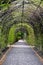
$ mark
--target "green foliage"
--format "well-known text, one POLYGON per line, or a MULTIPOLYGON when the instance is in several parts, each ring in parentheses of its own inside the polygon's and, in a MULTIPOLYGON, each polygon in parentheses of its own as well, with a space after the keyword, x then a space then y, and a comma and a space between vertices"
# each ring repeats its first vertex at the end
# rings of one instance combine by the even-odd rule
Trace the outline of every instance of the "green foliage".
MULTIPOLYGON (((16 26, 12 26, 12 27, 9 32, 8 41, 8 43, 12 44, 14 42, 20 39, 23 39, 24 37, 24 33, 20 31, 19 31, 16 33, 15 34, 16 28, 20 27, 20 24, 16 26)), ((29 35, 28 36, 27 35, 25 39, 27 40, 28 44, 33 45, 35 44, 35 38, 33 30, 30 25, 29 27, 27 24, 22 24, 22 26, 26 27, 28 31, 29 35)))
POLYGON ((16 39, 19 39, 17 40, 22 39, 23 39, 24 35, 25 34, 21 31, 18 31, 16 34, 16 39))
POLYGON ((0 4, 7 4, 12 1, 10 0, 0 0, 0 4))
POLYGON ((1 4, 0 7, 1 10, 3 11, 7 10, 10 5, 11 4, 1 4))
POLYGON ((0 48, 1 50, 5 48, 6 47, 5 38, 3 34, 1 32, 1 26, 0 29, 0 48))
POLYGON ((33 45, 35 45, 35 38, 34 31, 31 26, 28 26, 27 29, 29 34, 26 39, 27 39, 28 44, 33 45))
POLYGON ((33 45, 35 45, 35 38, 34 31, 32 27, 25 23, 26 24, 22 23, 24 24, 18 24, 19 28, 21 25, 25 27, 23 28, 26 28, 28 32, 28 34, 26 38, 25 38, 28 44, 33 45))
POLYGON ((21 39, 21 32, 20 31, 16 33, 16 38, 17 40, 21 39))
POLYGON ((0 48, 3 49, 6 47, 6 44, 4 40, 4 36, 1 36, 0 39, 0 45, 1 47, 0 48))
MULTIPOLYGON (((35 19, 34 22, 32 24, 35 24, 34 26, 37 28, 37 30, 39 31, 38 35, 36 32, 37 36, 34 35, 34 31, 32 27, 26 24, 22 24, 22 26, 24 26, 28 31, 29 34, 28 34, 28 36, 26 37, 27 42, 32 45, 34 45, 37 46, 38 48, 41 48, 40 46, 42 46, 43 49, 43 34, 40 34, 39 28, 41 28, 36 23, 39 22, 40 25, 40 22, 39 21, 35 22, 36 18, 38 19, 40 19, 40 18, 38 18, 38 16, 36 16, 37 14, 35 14, 36 18, 35 17, 32 17, 32 20, 34 18, 35 19)), ((19 25, 17 27, 15 25, 10 29, 10 31, 9 31, 9 35, 8 35, 8 43, 11 44, 16 41, 17 39, 21 39, 21 37, 23 37, 25 35, 22 32, 19 32, 17 34, 15 33, 16 28, 20 25, 20 22, 19 25)), ((30 20, 31 18, 29 19, 29 17, 28 17, 31 13, 31 11, 34 12, 36 10, 36 7, 34 7, 33 3, 37 5, 39 5, 40 4, 41 7, 43 6, 43 0, 30 0, 33 1, 32 5, 29 7, 28 11, 30 11, 30 12, 27 12, 26 13, 24 12, 25 15, 24 16, 26 15, 27 19, 25 19, 25 17, 22 19, 27 21, 27 20, 30 20), (41 1, 41 4, 40 4, 40 1, 41 1), (33 10, 34 10, 34 11, 33 10)), ((11 0, 0 0, 0 8, 3 11, 7 10, 10 5, 9 2, 11 2, 11 0)), ((7 37, 6 35, 7 35, 7 32, 6 35, 4 35, 2 34, 3 32, 1 33, 1 27, 0 27, 0 47, 2 49, 6 47, 5 38, 7 37), (5 37, 6 36, 6 37, 5 37)), ((16 10, 12 12, 12 18, 16 20, 19 22, 18 20, 20 19, 21 22, 21 9, 18 9, 18 11, 16 10)), ((12 22, 10 21, 10 22, 7 21, 8 19, 5 20, 8 22, 5 24, 5 27, 7 29, 6 27, 11 23, 15 23, 13 21, 12 22), (8 25, 7 25, 8 24, 8 25)), ((38 13, 38 15, 40 15, 39 17, 42 15, 38 13)), ((11 20, 9 16, 9 19, 11 20)), ((15 5, 15 4, 12 4, 15 5)), ((8 18, 7 16, 5 18, 7 17, 8 18)), ((15 8, 15 9, 17 9, 15 8)), ((41 24, 42 25, 42 23, 41 24)), ((10 16, 11 16, 11 15, 10 16)), ((3 17, 2 18, 3 18, 3 17)), ((2 21, 3 22, 3 21, 2 21)), ((30 22, 31 23, 31 22, 30 22)), ((3 25, 3 24, 2 24, 3 25)), ((4 30, 5 31, 5 30, 4 30)), ((6 41, 7 41, 7 40, 6 41)))
POLYGON ((0 10, 3 11, 7 10, 9 8, 10 4, 8 3, 12 0, 0 0, 0 10))
POLYGON ((15 26, 14 26, 10 29, 8 37, 8 43, 11 44, 14 42, 15 42, 15 26))

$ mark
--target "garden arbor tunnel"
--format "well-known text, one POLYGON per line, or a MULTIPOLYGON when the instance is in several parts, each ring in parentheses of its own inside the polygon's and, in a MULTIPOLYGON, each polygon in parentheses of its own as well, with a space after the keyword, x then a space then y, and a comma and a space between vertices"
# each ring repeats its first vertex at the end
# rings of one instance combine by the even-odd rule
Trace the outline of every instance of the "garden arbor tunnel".
POLYGON ((8 41, 8 37, 10 28, 14 25, 16 25, 20 23, 23 24, 24 23, 25 25, 25 23, 29 25, 33 28, 36 42, 36 45, 38 48, 43 48, 43 11, 42 4, 42 0, 38 0, 36 4, 34 1, 35 0, 31 1, 33 0, 24 0, 20 1, 22 0, 18 0, 15 2, 16 1, 11 2, 11 3, 7 10, 3 11, 1 11, 0 15, 1 19, 0 22, 1 26, 0 24, 1 34, 2 38, 3 37, 6 44, 7 46, 8 41), (42 47, 40 47, 40 46, 41 46, 42 47))
POLYGON ((15 43, 13 42, 20 40, 18 39, 23 39, 27 40, 28 44, 29 42, 30 44, 35 42, 35 39, 33 38, 35 38, 33 29, 32 28, 32 27, 25 23, 26 24, 22 23, 21 25, 21 23, 17 25, 13 25, 10 30, 9 33, 8 38, 9 44, 10 42, 13 43, 11 42, 15 43), (31 42, 30 40, 31 38, 31 42))

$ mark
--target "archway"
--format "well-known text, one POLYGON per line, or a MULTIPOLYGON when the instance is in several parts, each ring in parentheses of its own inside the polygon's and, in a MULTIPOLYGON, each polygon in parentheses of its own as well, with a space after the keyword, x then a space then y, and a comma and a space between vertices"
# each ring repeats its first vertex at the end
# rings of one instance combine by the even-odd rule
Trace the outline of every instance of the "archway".
POLYGON ((36 41, 36 46, 39 48, 41 48, 43 46, 43 11, 42 4, 42 0, 38 2, 37 0, 37 3, 33 2, 35 1, 30 1, 26 2, 28 1, 24 2, 25 1, 21 2, 21 4, 17 6, 17 5, 19 2, 15 4, 13 8, 11 8, 13 4, 11 4, 11 5, 7 10, 3 11, 2 10, 0 15, 1 17, 1 22, 0 20, 1 24, 1 28, 2 26, 1 30, 2 36, 4 40, 4 42, 7 46, 8 40, 7 42, 8 38, 9 31, 13 24, 15 24, 15 25, 21 22, 22 23, 28 23, 26 24, 31 25, 34 31, 35 36, 37 43, 36 41), (30 8, 31 6, 31 10, 30 8), (38 6, 37 4, 38 3, 38 6), (26 7, 25 8, 25 6, 26 6, 26 7), (29 6, 29 7, 28 8, 28 6, 29 6), (41 47, 40 47, 40 46, 41 46, 41 47))
POLYGON ((28 44, 30 44, 30 45, 35 45, 35 35, 34 35, 34 31, 30 25, 26 24, 23 23, 23 24, 20 23, 20 24, 17 25, 14 25, 11 28, 8 36, 9 36, 9 43, 11 43, 11 44, 18 40, 18 35, 19 35, 19 40, 21 38, 21 32, 22 32, 22 38, 25 39, 28 42, 28 44), (22 27, 21 27, 22 24, 22 27), (21 29, 22 28, 22 29, 21 29))

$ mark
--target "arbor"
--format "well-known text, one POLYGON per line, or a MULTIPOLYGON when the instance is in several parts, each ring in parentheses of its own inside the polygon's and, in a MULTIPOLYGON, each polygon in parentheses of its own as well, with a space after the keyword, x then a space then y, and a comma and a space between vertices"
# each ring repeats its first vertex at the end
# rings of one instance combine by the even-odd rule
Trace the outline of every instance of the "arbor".
POLYGON ((8 3, 12 1, 10 0, 0 0, 0 4, 10 4, 8 3))
MULTIPOLYGON (((1 30, 3 35, 1 36, 4 36, 4 41, 7 45, 8 41, 8 37, 10 29, 13 25, 20 24, 20 23, 23 24, 24 23, 25 25, 25 23, 29 25, 33 28, 35 36, 36 41, 36 45, 35 43, 36 47, 37 47, 42 50, 43 48, 43 6, 42 8, 43 3, 42 5, 43 0, 39 0, 41 1, 37 0, 36 1, 34 0, 30 0, 32 1, 28 0, 29 1, 26 0, 20 1, 22 0, 16 0, 16 2, 14 1, 13 0, 12 4, 10 4, 9 8, 6 8, 5 10, 5 5, 6 3, 8 5, 11 0, 0 0, 1 5, 3 5, 4 3, 4 9, 3 11, 3 7, 2 7, 0 15, 1 19, 0 21, 2 26, 2 29, 1 30)), ((22 25, 21 26, 22 28, 22 25)))

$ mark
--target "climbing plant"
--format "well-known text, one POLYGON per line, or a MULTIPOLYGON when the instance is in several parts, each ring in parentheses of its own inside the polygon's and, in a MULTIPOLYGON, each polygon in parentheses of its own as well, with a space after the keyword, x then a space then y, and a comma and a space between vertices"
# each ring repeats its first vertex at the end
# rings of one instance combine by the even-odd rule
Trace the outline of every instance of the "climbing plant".
MULTIPOLYGON (((28 24, 28 27, 30 25, 33 28, 34 34, 35 35, 36 44, 35 45, 37 48, 42 51, 43 50, 43 0, 23 0, 22 3, 21 0, 17 0, 15 1, 16 0, 12 1, 12 0, 0 0, 0 44, 1 44, 1 48, 2 48, 2 44, 4 48, 5 46, 7 46, 8 43, 8 35, 9 35, 9 41, 13 39, 14 40, 14 37, 12 37, 12 34, 14 36, 14 31, 13 30, 15 29, 15 27, 11 29, 11 28, 13 25, 15 26, 17 24, 18 25, 19 23, 22 23, 22 24, 25 23, 28 24), (10 38, 10 34, 12 38, 10 38), (12 30, 10 31, 10 29, 12 30), (3 44, 5 44, 5 46, 3 44), (2 28, 1 28, 2 27, 2 28), (12 33, 13 33, 13 34, 12 33), (3 40, 3 41, 2 41, 3 40)), ((31 34, 33 33, 30 32, 31 34)))

